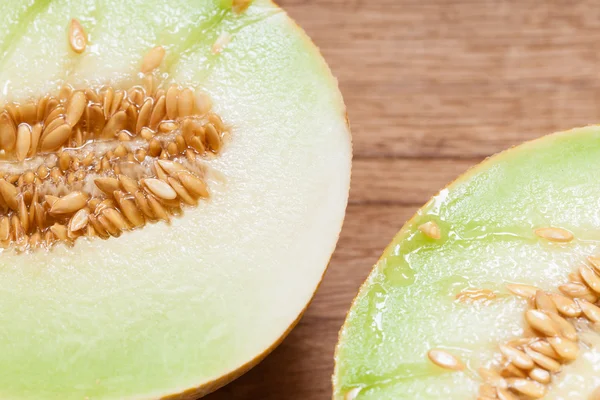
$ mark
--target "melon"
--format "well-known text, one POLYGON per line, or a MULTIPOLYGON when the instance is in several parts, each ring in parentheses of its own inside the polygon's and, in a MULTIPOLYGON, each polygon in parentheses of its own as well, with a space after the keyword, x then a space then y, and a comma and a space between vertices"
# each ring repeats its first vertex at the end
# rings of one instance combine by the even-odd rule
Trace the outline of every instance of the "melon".
POLYGON ((600 214, 597 195, 600 190, 595 168, 600 165, 600 126, 590 126, 547 136, 493 156, 470 170, 436 195, 405 224, 378 261, 354 302, 339 336, 334 377, 334 398, 342 400, 433 399, 598 399, 600 395, 600 306, 600 214))
POLYGON ((302 30, 272 1, 206 0, 141 1, 9 0, 0 3, 1 92, 0 117, 0 399, 119 399, 196 398, 211 392, 251 368, 276 346, 297 322, 319 284, 335 246, 347 204, 352 149, 344 105, 337 84, 323 58, 302 30))

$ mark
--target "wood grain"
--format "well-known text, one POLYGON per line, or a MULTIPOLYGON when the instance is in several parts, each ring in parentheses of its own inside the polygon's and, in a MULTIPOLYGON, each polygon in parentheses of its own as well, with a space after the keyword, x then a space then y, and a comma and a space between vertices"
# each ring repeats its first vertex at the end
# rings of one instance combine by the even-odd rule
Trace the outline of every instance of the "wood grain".
POLYGON ((282 0, 280 4, 299 22, 320 48, 338 79, 345 98, 352 127, 355 153, 350 203, 338 247, 321 287, 302 321, 278 349, 261 364, 240 379, 207 398, 211 400, 239 399, 292 400, 330 399, 334 349, 338 331, 355 294, 386 245, 406 220, 432 195, 467 169, 489 155, 521 142, 555 131, 600 121, 600 60, 597 44, 600 40, 600 2, 584 0, 282 0))

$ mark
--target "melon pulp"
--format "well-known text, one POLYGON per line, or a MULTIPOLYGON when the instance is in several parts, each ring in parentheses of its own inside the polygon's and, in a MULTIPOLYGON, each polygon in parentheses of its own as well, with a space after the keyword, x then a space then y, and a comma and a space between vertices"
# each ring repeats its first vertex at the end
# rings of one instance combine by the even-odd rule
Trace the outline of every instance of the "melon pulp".
POLYGON ((97 85, 125 86, 138 73, 143 56, 156 46, 163 46, 167 53, 159 73, 181 85, 201 90, 210 96, 215 111, 231 129, 231 137, 219 156, 205 162, 212 173, 209 182, 210 198, 171 222, 151 224, 108 240, 80 239, 71 246, 58 245, 47 251, 18 252, 6 248, 0 257, 0 397, 7 399, 142 399, 176 395, 194 397, 209 393, 253 365, 269 351, 295 323, 316 290, 336 242, 346 206, 349 183, 351 148, 343 101, 331 73, 314 45, 283 11, 269 1, 256 1, 242 13, 232 11, 231 1, 53 1, 8 1, 0 3, 0 29, 2 101, 20 101, 41 97, 68 82, 76 88, 97 85), (79 55, 70 49, 66 34, 71 18, 78 18, 90 39, 86 50, 79 55), (215 52, 214 44, 220 39, 221 47, 215 52))
MULTIPOLYGON (((478 368, 505 361, 498 347, 519 338, 544 336, 539 332, 534 332, 524 317, 527 310, 531 310, 531 301, 512 293, 506 285, 529 285, 554 294, 560 293, 558 287, 573 279, 573 272, 582 266, 590 266, 587 257, 599 255, 600 234, 599 183, 595 169, 600 166, 600 127, 593 126, 551 135, 522 145, 490 158, 469 171, 434 197, 405 225, 387 248, 357 296, 340 333, 333 381, 335 399, 492 399, 501 398, 493 390, 489 396, 481 393, 483 381, 478 368), (427 357, 431 349, 440 349, 461 361, 466 368, 458 371, 437 366, 427 357), (538 229, 550 226, 573 233, 574 239, 563 244, 540 236, 538 229), (463 302, 458 295, 469 290, 486 290, 494 295, 489 298, 463 302), (431 221, 439 225, 441 236, 437 241, 424 233, 423 224, 431 221)), ((568 320, 577 328, 579 353, 574 361, 564 363, 545 388, 545 399, 588 399, 600 385, 600 338, 594 325, 582 315, 568 320)), ((510 399, 531 399, 508 384, 510 399)))

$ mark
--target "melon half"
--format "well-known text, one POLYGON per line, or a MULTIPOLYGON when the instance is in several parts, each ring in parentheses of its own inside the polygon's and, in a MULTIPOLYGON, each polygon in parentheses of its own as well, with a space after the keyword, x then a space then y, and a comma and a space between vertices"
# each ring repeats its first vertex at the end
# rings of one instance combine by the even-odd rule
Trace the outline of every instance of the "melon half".
POLYGON ((600 183, 597 172, 600 167, 600 126, 590 126, 544 137, 496 155, 470 170, 435 196, 408 221, 387 248, 360 291, 340 333, 334 379, 334 398, 341 400, 459 399, 500 400, 528 399, 593 400, 600 398, 600 309, 598 301, 600 294, 600 183))
POLYGON ((155 1, 8 0, 0 2, 1 94, 0 131, 0 399, 116 399, 195 398, 211 392, 251 368, 282 340, 299 318, 319 284, 337 240, 347 204, 351 158, 351 145, 344 105, 335 80, 315 46, 292 20, 270 1, 187 0, 155 1))

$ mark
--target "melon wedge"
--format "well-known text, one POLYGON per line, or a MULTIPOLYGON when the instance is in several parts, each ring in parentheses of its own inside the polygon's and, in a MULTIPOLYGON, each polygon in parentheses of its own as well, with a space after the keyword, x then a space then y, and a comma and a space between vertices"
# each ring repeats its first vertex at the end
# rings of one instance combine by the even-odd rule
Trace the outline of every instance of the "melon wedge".
POLYGON ((354 302, 339 337, 334 378, 334 398, 347 400, 426 399, 596 399, 600 391, 600 337, 598 333, 598 267, 600 220, 598 201, 600 185, 596 172, 600 158, 600 127, 590 126, 544 137, 494 156, 467 172, 429 201, 399 232, 376 265, 354 302))
MULTIPOLYGON (((219 154, 200 158, 210 196, 194 206, 182 207, 182 215, 124 232, 115 238, 82 237, 71 243, 24 251, 7 245, 0 257, 0 399, 115 399, 196 398, 217 389, 261 360, 296 323, 319 284, 337 240, 346 208, 350 174, 351 146, 344 105, 335 79, 314 45, 292 20, 270 1, 258 0, 249 5, 225 0, 121 1, 7 1, 0 2, 0 30, 2 101, 24 102, 54 93, 67 83, 76 89, 105 86, 128 88, 140 75, 140 66, 151 50, 161 45, 165 55, 156 68, 156 77, 206 94, 229 133, 219 154), (85 31, 87 44, 82 52, 68 43, 69 27, 75 17, 85 31)), ((28 168, 10 159, 0 162, 0 168, 28 168)), ((153 181, 145 184, 152 192, 165 189, 153 181)))

